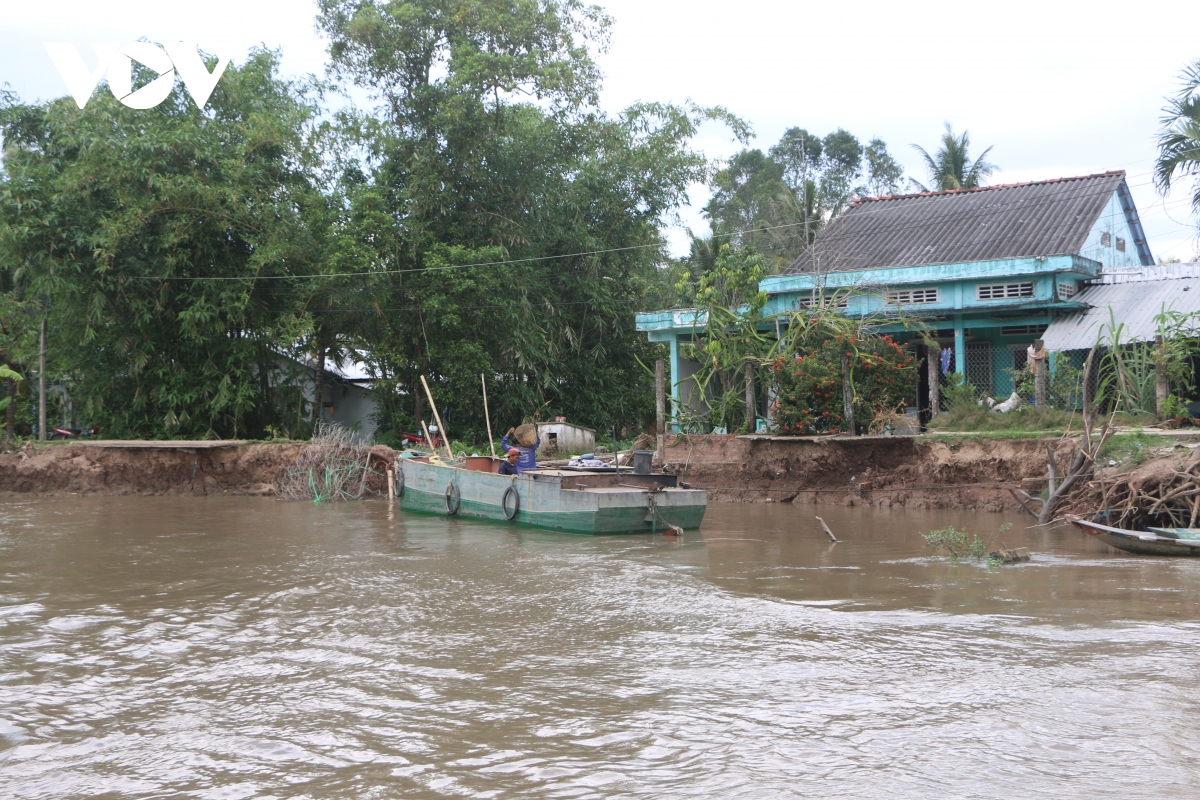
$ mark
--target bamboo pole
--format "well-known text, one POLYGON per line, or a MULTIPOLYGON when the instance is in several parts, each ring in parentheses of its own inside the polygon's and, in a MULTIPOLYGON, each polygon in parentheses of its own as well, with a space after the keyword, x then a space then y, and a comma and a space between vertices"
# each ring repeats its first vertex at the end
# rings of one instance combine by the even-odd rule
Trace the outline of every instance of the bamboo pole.
POLYGON ((481 379, 485 414, 485 418, 489 439, 489 445, 491 449, 491 454, 494 459, 496 456, 492 431, 490 425, 490 415, 486 391, 486 383, 485 374, 481 372, 481 379))
POLYGON ((46 415, 46 383, 45 379, 46 357, 47 312, 44 311, 40 324, 38 387, 39 394, 38 417, 38 441, 46 441, 48 437, 46 428, 47 424, 46 415))
POLYGON ((434 418, 437 423, 445 445, 448 458, 453 462, 453 457, 447 432, 438 412, 424 374, 420 378, 431 407, 434 418))

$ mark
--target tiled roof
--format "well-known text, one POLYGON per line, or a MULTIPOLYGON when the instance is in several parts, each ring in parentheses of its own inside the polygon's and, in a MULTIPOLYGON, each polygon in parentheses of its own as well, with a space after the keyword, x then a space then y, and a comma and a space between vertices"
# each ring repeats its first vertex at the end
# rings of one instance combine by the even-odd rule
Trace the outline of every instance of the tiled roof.
POLYGON ((1086 238, 1113 193, 1124 184, 1124 170, 1093 175, 959 190, 857 199, 818 236, 810 248, 784 270, 784 274, 845 271, 885 267, 900 267, 1072 254, 1080 252, 1086 238))

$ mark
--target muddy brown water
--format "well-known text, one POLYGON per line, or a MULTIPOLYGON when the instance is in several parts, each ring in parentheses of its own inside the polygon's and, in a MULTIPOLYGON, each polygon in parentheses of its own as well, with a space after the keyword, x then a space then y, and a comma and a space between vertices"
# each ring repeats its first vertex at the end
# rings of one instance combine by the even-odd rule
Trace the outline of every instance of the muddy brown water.
POLYGON ((1022 518, 1002 539, 1034 550, 1032 563, 996 569, 932 558, 918 534, 949 523, 994 533, 1004 516, 817 507, 844 542, 831 546, 814 522, 812 506, 713 504, 702 530, 681 537, 575 537, 389 511, 384 502, 316 506, 264 498, 58 498, 0 500, 0 797, 25 798, 501 798, 838 798, 1197 797, 1200 787, 1200 562, 1121 555, 1070 530, 1025 531, 1022 518))

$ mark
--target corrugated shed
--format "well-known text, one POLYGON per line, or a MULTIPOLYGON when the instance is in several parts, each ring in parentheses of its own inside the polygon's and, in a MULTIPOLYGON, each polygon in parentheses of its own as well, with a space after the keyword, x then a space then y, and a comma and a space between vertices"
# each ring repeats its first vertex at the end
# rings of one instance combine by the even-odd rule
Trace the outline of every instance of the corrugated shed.
POLYGON ((1089 309, 1054 320, 1042 336, 1047 349, 1057 351, 1090 349, 1096 342, 1102 327, 1114 320, 1119 325, 1124 324, 1120 339, 1126 343, 1152 341, 1157 331, 1155 319, 1164 309, 1187 313, 1200 311, 1200 276, 1161 280, 1138 280, 1089 286, 1071 299, 1090 305, 1089 309))
POLYGON ((1125 180, 1123 170, 1101 174, 1029 183, 857 200, 820 234, 809 249, 784 270, 784 274, 845 271, 886 267, 899 267, 1077 254, 1107 203, 1125 180))

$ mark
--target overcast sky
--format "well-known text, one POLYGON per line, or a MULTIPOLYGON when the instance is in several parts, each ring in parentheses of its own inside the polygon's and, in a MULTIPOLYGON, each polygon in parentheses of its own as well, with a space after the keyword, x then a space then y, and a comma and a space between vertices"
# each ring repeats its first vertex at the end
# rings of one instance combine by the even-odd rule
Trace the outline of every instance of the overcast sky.
MULTIPOLYGON (((1195 228, 1184 190, 1160 199, 1150 182, 1155 136, 1164 96, 1174 92, 1182 66, 1200 57, 1200 2, 1149 0, 1135 4, 1036 2, 798 2, 794 0, 743 0, 737 3, 702 0, 612 0, 602 4, 615 21, 611 49, 599 57, 606 76, 603 104, 613 112, 637 100, 722 104, 753 126, 756 147, 769 148, 786 128, 798 125, 820 135, 842 126, 864 140, 880 136, 913 177, 926 180, 912 142, 934 150, 945 120, 970 131, 974 153, 994 144, 990 159, 1001 167, 991 183, 1037 180, 1124 168, 1155 257, 1196 258, 1195 228)), ((237 61, 256 43, 282 48, 284 70, 292 75, 323 71, 325 45, 313 28, 315 5, 309 0, 206 0, 195 2, 75 0, 0 0, 0 78, 27 100, 68 93, 40 42, 73 40, 90 59, 90 41, 195 40, 207 51, 229 48, 237 61)), ((712 157, 728 157, 738 147, 715 125, 702 133, 701 146, 712 157)), ((698 210, 708 197, 698 186, 684 221, 699 231, 705 227, 698 210)))

